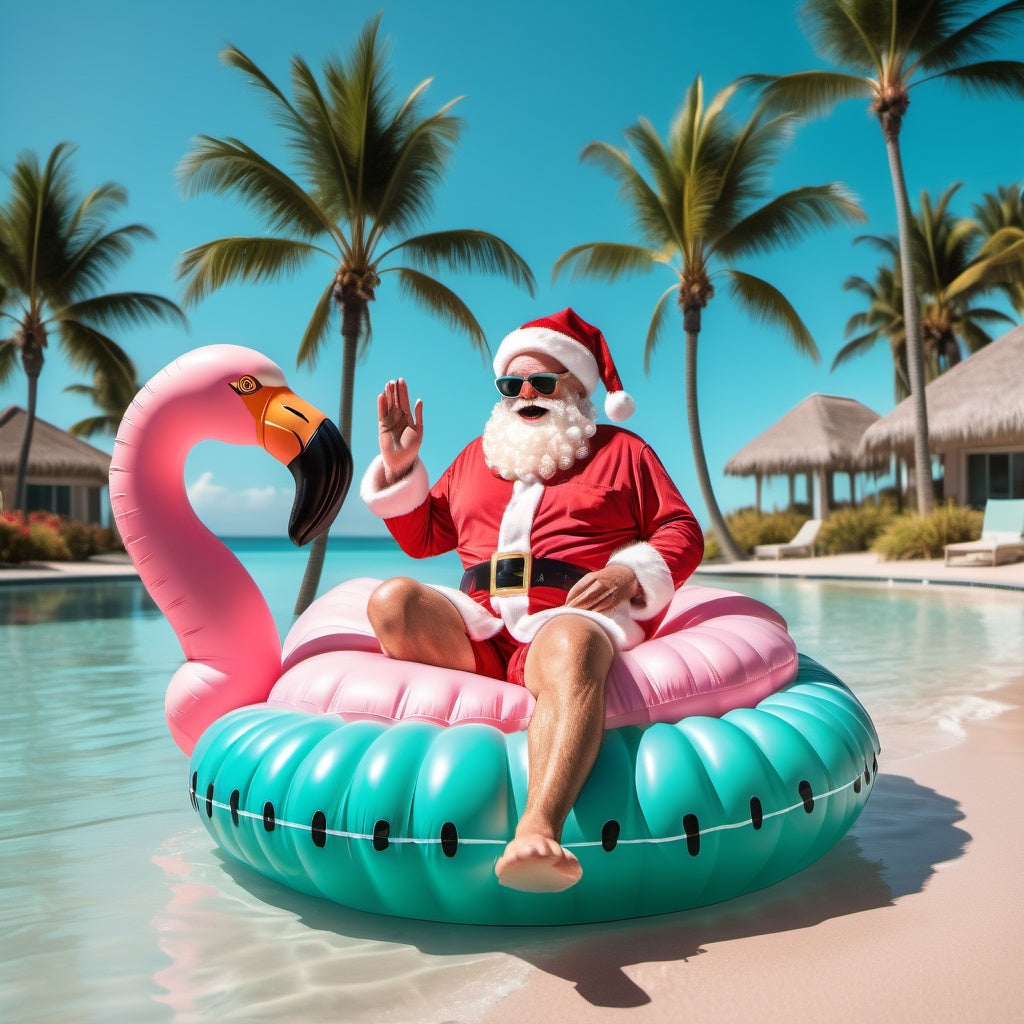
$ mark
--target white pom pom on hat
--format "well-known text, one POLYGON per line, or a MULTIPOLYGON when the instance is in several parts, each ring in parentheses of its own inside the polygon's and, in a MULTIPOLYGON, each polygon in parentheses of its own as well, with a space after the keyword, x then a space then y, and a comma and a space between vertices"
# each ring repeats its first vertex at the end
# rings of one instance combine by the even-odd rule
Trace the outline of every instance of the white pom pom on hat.
POLYGON ((604 336, 598 328, 586 322, 569 307, 557 313, 528 322, 506 336, 500 344, 493 361, 495 376, 503 376, 515 356, 530 353, 545 353, 556 359, 579 379, 588 397, 592 395, 600 381, 607 391, 604 407, 609 419, 621 423, 635 412, 635 404, 631 396, 624 391, 604 336))

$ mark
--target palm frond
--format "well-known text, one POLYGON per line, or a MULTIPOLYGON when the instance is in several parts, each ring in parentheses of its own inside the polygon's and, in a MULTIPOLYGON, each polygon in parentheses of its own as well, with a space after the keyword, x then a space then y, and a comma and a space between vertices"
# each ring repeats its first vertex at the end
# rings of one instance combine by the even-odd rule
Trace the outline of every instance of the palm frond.
POLYGON ((726 257, 769 253, 781 246, 792 245, 813 230, 867 219, 860 205, 842 185, 834 184, 801 187, 782 194, 738 222, 712 246, 712 251, 717 251, 726 257))
POLYGON ((528 265, 509 245, 495 235, 476 229, 460 229, 434 232, 406 239, 380 255, 382 260, 395 251, 402 251, 419 267, 434 273, 443 266, 453 269, 499 275, 526 289, 533 296, 536 282, 528 265))
POLYGON ((884 336, 879 328, 860 335, 843 345, 836 354, 830 367, 830 372, 842 365, 870 351, 884 336))
POLYGON ((756 321, 779 327, 788 335, 798 351, 808 355, 816 364, 820 359, 818 349, 809 331, 790 303, 780 291, 764 280, 746 273, 731 269, 725 271, 730 279, 730 292, 756 321))
POLYGON ((573 247, 559 256, 553 267, 552 275, 554 280, 567 266, 572 268, 570 280, 579 280, 589 275, 614 281, 627 274, 642 271, 649 271, 657 263, 665 261, 646 247, 623 243, 591 242, 573 247))
POLYGON ((177 173, 187 196, 210 192, 220 195, 237 193, 246 205, 265 219, 272 231, 296 231, 307 239, 327 234, 343 247, 344 240, 337 226, 312 196, 286 173, 241 141, 233 138, 219 139, 200 135, 179 165, 177 173))
POLYGON ((18 364, 18 358, 19 350, 17 345, 12 340, 4 340, 0 342, 0 384, 5 383, 13 374, 18 364))
POLYGON ((826 71, 808 71, 779 76, 758 74, 745 76, 741 81, 760 87, 762 100, 768 110, 794 113, 807 117, 825 114, 841 101, 853 98, 863 98, 870 99, 873 94, 873 84, 870 78, 857 75, 826 71))
POLYGON ((60 270, 59 285, 60 293, 66 295, 69 301, 104 286, 109 277, 133 255, 135 242, 140 239, 152 240, 156 238, 155 232, 142 224, 130 224, 114 230, 94 236, 65 261, 60 270))
POLYGON ((63 319, 57 323, 58 334, 63 349, 72 366, 81 370, 94 370, 113 377, 134 374, 134 365, 130 358, 116 342, 104 333, 80 321, 69 319, 63 319))
POLYGON ((156 324, 162 321, 172 322, 183 328, 188 327, 188 321, 181 309, 173 302, 161 296, 147 293, 127 292, 92 296, 63 308, 54 318, 58 321, 66 319, 77 320, 105 329, 116 326, 129 327, 146 324, 156 324))
POLYGON ((306 364, 315 365, 326 337, 333 305, 333 298, 335 283, 332 279, 322 293, 307 325, 300 343, 296 361, 298 367, 306 364))
POLYGON ((99 435, 116 435, 120 425, 122 417, 109 414, 104 415, 100 414, 80 420, 67 428, 67 432, 73 436, 85 439, 99 435))
POLYGON ((643 237, 651 241, 659 249, 671 242, 681 249, 682 241, 678 224, 669 211, 676 210, 681 212, 683 204, 682 192, 672 170, 667 164, 667 156, 661 146, 650 143, 645 130, 631 133, 632 129, 626 133, 641 148, 662 190, 661 194, 655 191, 633 164, 626 151, 602 142, 591 142, 581 152, 581 162, 594 164, 618 181, 620 196, 631 211, 643 237))
POLYGON ((180 255, 176 278, 188 280, 183 301, 186 308, 229 282, 259 283, 292 273, 307 264, 314 255, 319 253, 334 258, 329 252, 311 244, 290 239, 259 237, 229 237, 214 240, 188 250, 180 255))
POLYGON ((650 362, 659 340, 664 324, 666 309, 666 301, 670 295, 677 292, 677 286, 673 285, 660 296, 654 308, 645 340, 644 355, 644 373, 650 373, 650 362))
POLYGON ((945 34, 933 45, 924 50, 917 59, 913 68, 920 67, 925 70, 948 69, 974 61, 991 50, 992 44, 1011 35, 1015 28, 1014 20, 1024 15, 1024 0, 1013 0, 979 16, 956 30, 945 34))
POLYGON ((1024 97, 1024 62, 1004 60, 993 60, 950 69, 921 80, 921 82, 937 78, 941 78, 961 88, 964 92, 971 94, 1024 97))
POLYGON ((482 328, 465 303, 451 290, 436 280, 412 268, 399 267, 386 270, 381 273, 398 273, 401 290, 421 307, 441 320, 451 328, 468 335, 473 346, 483 354, 488 352, 486 338, 482 328))

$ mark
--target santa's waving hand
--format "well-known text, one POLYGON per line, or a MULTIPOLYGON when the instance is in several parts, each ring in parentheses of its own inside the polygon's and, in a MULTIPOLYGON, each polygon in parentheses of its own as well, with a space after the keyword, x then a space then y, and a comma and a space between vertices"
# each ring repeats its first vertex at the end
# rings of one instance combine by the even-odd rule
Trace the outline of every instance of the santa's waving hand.
POLYGON ((407 383, 403 378, 387 382, 383 393, 378 395, 377 407, 380 439, 380 446, 386 481, 389 485, 406 476, 417 459, 423 437, 422 400, 417 400, 414 411, 410 407, 407 383))

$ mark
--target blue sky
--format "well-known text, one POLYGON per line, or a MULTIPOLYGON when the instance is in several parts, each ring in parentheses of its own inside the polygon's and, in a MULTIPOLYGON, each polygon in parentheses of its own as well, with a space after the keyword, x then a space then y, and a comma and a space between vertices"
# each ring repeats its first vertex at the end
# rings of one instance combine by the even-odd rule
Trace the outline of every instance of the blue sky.
MULTIPOLYGON (((604 331, 638 411, 628 425, 652 442, 704 524, 707 520, 692 467, 683 396, 683 339, 680 319, 673 320, 646 376, 641 352, 651 309, 671 280, 667 271, 618 283, 551 281, 551 265, 569 246, 592 240, 633 240, 630 218, 610 178, 578 157, 592 139, 621 144, 623 130, 643 115, 664 135, 694 76, 701 73, 711 94, 745 72, 785 72, 823 66, 800 29, 797 4, 748 0, 710 4, 703 0, 480 3, 451 0, 293 0, 288 5, 257 0, 187 0, 161 5, 107 0, 7 4, 0 36, 0 168, 8 172, 23 149, 46 155, 61 140, 78 145, 73 167, 83 189, 112 179, 128 187, 130 203, 117 223, 142 222, 157 231, 110 286, 181 296, 173 271, 180 251, 223 234, 260 234, 262 227, 238 201, 212 197, 184 199, 174 170, 197 133, 237 136, 283 165, 292 166, 259 95, 217 57, 225 42, 236 44, 283 86, 293 53, 317 67, 328 54, 345 54, 363 24, 383 9, 382 33, 390 38, 396 96, 432 76, 424 109, 433 110, 459 95, 464 132, 425 230, 475 226, 503 236, 529 262, 540 284, 535 297, 493 278, 447 277, 481 321, 492 349, 518 324, 570 305, 604 331)), ((789 251, 744 266, 782 288, 810 328, 823 355, 819 366, 794 351, 782 335, 748 320, 722 287, 705 312, 699 363, 699 398, 704 440, 719 502, 725 511, 753 502, 754 481, 723 477, 722 466, 744 444, 813 392, 850 395, 882 414, 892 407, 891 361, 883 348, 832 374, 828 369, 858 300, 840 287, 851 273, 872 277, 878 258, 871 248, 851 245, 855 234, 896 230, 888 171, 880 130, 863 105, 853 100, 800 131, 772 174, 774 190, 840 180, 861 200, 870 223, 821 233, 789 251)), ((353 447, 359 473, 376 451, 375 397, 385 379, 403 374, 426 404, 424 458, 433 477, 480 428, 495 398, 488 361, 398 293, 386 278, 373 309, 373 344, 357 370, 353 447)), ((209 343, 238 342, 265 351, 279 362, 296 391, 335 416, 339 396, 340 339, 312 370, 296 370, 294 355, 308 315, 333 267, 325 263, 277 285, 229 287, 189 311, 191 329, 139 329, 120 336, 145 380, 183 351, 209 343)), ((1024 178, 1024 106, 1005 100, 969 101, 939 82, 914 91, 902 138, 911 196, 964 182, 955 209, 966 215, 984 192, 1024 178)), ((186 479, 201 514, 218 533, 284 533, 292 488, 288 472, 263 453, 204 444, 189 459, 186 479)), ((87 403, 61 390, 82 377, 69 371, 55 347, 50 350, 40 385, 39 415, 63 427, 92 412, 87 403)), ((376 525, 353 493, 334 532, 374 533, 376 525)), ((0 407, 26 402, 20 373, 0 389, 0 407)), ((766 505, 787 503, 786 481, 782 478, 764 492, 766 505)), ((1024 50, 1024 29, 996 51, 1018 59, 1024 50)))

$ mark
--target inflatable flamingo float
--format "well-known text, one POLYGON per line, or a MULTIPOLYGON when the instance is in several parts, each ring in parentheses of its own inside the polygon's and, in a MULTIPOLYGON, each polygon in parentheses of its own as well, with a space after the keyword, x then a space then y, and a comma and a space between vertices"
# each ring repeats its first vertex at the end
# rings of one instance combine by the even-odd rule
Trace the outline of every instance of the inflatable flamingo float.
POLYGON ((877 771, 878 740, 865 710, 836 676, 798 652, 782 618, 769 607, 739 594, 688 585, 677 593, 655 637, 616 657, 607 686, 607 735, 597 762, 565 825, 562 841, 582 861, 583 879, 564 893, 536 895, 499 886, 492 866, 514 831, 527 790, 526 731, 534 698, 524 689, 479 676, 385 658, 364 611, 376 580, 353 580, 330 591, 298 618, 282 645, 265 600, 240 563, 198 520, 188 503, 183 480, 186 454, 201 439, 262 446, 291 469, 298 487, 288 534, 299 544, 330 526, 353 476, 348 447, 328 419, 287 390, 281 370, 257 351, 216 345, 184 355, 146 384, 124 418, 111 465, 111 500, 126 547, 146 587, 174 628, 187 659, 171 680, 166 701, 170 733, 191 760, 188 789, 192 805, 218 844, 235 858, 285 885, 363 910, 442 921, 477 923, 566 923, 644 916, 716 902, 772 884, 817 859, 845 834, 862 809, 877 771))

